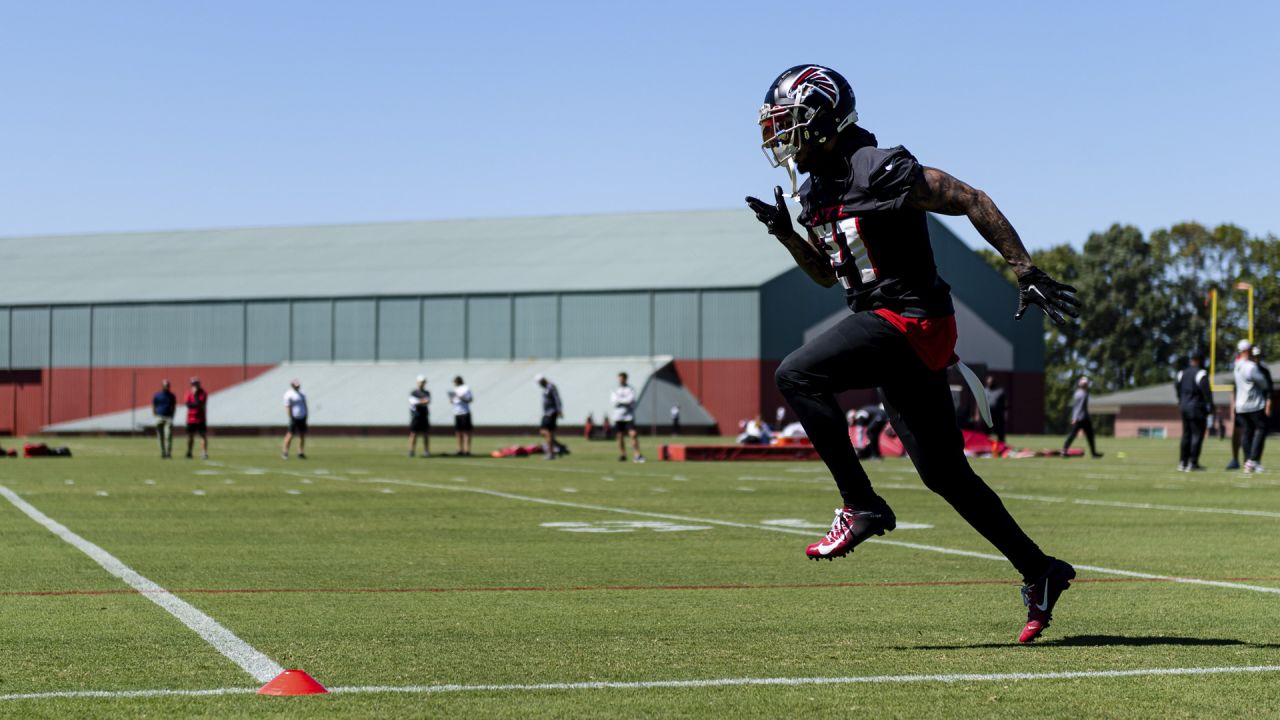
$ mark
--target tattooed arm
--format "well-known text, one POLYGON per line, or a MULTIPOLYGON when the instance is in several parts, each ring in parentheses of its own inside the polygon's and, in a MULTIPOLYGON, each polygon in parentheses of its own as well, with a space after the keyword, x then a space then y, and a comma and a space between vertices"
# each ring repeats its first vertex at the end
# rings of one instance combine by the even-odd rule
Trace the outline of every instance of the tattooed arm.
POLYGON ((965 215, 989 244, 998 251, 1020 278, 1032 269, 1032 261, 1017 232, 987 194, 940 170, 923 166, 923 171, 906 199, 907 205, 920 209, 946 215, 965 215))
POLYGON ((811 230, 807 230, 808 240, 793 231, 789 237, 778 239, 788 250, 799 267, 815 282, 824 287, 832 287, 836 282, 836 277, 829 260, 817 247, 818 240, 811 230))
POLYGON ((836 278, 830 262, 820 248, 818 239, 814 235, 811 230, 807 230, 808 240, 796 233, 784 200, 781 187, 775 187, 775 205, 753 197, 747 197, 746 202, 766 228, 791 254, 796 263, 815 282, 824 287, 830 287, 835 284, 836 278))
POLYGON ((1019 285, 1018 305, 1014 318, 1020 320, 1029 306, 1036 305, 1057 325, 1067 324, 1067 317, 1078 318, 1080 305, 1075 288, 1057 281, 1034 266, 1030 256, 1014 228, 986 194, 940 170, 925 166, 906 198, 906 203, 913 208, 950 215, 965 215, 988 243, 998 251, 1015 272, 1019 285))

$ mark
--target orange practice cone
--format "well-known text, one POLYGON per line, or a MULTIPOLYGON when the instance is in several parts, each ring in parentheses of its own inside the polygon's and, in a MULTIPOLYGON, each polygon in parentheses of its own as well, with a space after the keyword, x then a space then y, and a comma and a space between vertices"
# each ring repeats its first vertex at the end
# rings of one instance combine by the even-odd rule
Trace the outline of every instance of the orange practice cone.
POLYGON ((329 693, 327 689, 301 669, 288 669, 281 673, 258 690, 258 694, 276 696, 291 696, 329 693))

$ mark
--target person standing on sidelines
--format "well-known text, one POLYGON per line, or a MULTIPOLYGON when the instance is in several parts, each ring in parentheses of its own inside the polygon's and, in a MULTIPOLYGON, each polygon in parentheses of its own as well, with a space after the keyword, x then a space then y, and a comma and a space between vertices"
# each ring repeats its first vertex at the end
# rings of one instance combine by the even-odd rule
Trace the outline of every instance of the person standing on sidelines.
POLYGON ((416 379, 416 388, 409 393, 409 407, 410 413, 408 457, 415 457, 417 438, 420 434, 422 440, 424 458, 430 457, 429 444, 430 421, 429 414, 430 392, 426 390, 425 386, 427 382, 425 376, 419 375, 416 379))
POLYGON ((153 413, 155 417, 155 425, 160 446, 162 459, 171 459, 173 422, 176 410, 176 396, 170 391, 170 383, 168 379, 163 379, 161 388, 153 397, 153 413))
POLYGON ((679 404, 673 404, 670 411, 672 434, 674 436, 679 436, 681 431, 681 426, 680 422, 681 418, 681 409, 679 404))
POLYGON ((190 382, 191 388, 184 398, 184 403, 187 409, 187 419, 186 426, 188 445, 185 457, 189 460, 193 458, 194 441, 196 434, 201 438, 202 459, 208 460, 207 419, 207 406, 208 394, 202 387, 199 377, 191 377, 190 382))
POLYGON ((544 376, 538 373, 535 380, 541 389, 541 397, 542 413, 540 423, 540 434, 543 440, 544 459, 555 460, 562 446, 556 440, 557 420, 563 417, 563 409, 557 387, 544 376))
POLYGON ((1251 355, 1265 379, 1264 394, 1265 399, 1264 412, 1262 419, 1262 425, 1260 445, 1258 452, 1257 461, 1260 465, 1265 446, 1265 442, 1269 429, 1272 410, 1272 398, 1274 390, 1273 378, 1270 370, 1263 361, 1261 348, 1257 345, 1253 345, 1251 349, 1251 355))
POLYGON ((880 446, 880 438, 889 421, 887 413, 879 403, 862 407, 853 414, 852 424, 865 434, 866 440, 865 444, 857 453, 859 459, 882 461, 883 457, 880 446))
POLYGON ((1005 443, 1006 433, 1007 399, 1005 389, 996 385, 995 377, 988 375, 985 382, 987 396, 992 422, 991 432, 996 436, 1000 443, 1005 443))
POLYGON ((456 376, 453 380, 453 386, 448 393, 454 414, 455 434, 458 448, 457 455, 461 457, 470 457, 473 426, 470 404, 474 401, 473 395, 470 389, 464 382, 462 376, 456 376))
POLYGON ((1199 461, 1208 418, 1212 417, 1214 410, 1210 385, 1207 371, 1202 368, 1202 359, 1197 355, 1192 355, 1189 360, 1189 367, 1179 371, 1175 383, 1175 390, 1182 419, 1182 436, 1180 444, 1180 460, 1178 470, 1184 472, 1201 471, 1205 470, 1199 461))
POLYGON ((1071 399, 1070 414, 1071 429, 1065 440, 1062 452, 1062 457, 1068 457, 1067 452, 1078 434, 1083 431, 1089 447, 1091 456, 1098 459, 1103 455, 1096 450, 1094 430, 1089 413, 1088 405, 1089 391, 1092 383, 1088 377, 1082 377, 1078 380, 1077 387, 1071 399))
POLYGON ((1260 459, 1265 440, 1267 411, 1270 403, 1266 393, 1269 384, 1265 375, 1252 358, 1252 345, 1247 339, 1238 342, 1238 353, 1235 359, 1233 398, 1237 422, 1236 429, 1240 434, 1241 449, 1246 459, 1242 470, 1246 473, 1262 472, 1260 459))
POLYGON ((288 461, 293 438, 297 436, 299 446, 298 459, 306 459, 305 450, 305 441, 308 428, 308 410, 307 399, 300 389, 300 379, 295 378, 291 382, 290 388, 284 393, 283 402, 286 409, 288 427, 283 440, 281 458, 288 461))
POLYGON ((612 391, 610 401, 612 409, 613 424, 617 434, 619 453, 619 461, 626 462, 626 438, 630 438, 632 443, 635 463, 644 463, 645 459, 641 452, 635 422, 635 410, 638 399, 638 394, 634 388, 628 384, 628 374, 622 371, 618 376, 618 386, 612 391))

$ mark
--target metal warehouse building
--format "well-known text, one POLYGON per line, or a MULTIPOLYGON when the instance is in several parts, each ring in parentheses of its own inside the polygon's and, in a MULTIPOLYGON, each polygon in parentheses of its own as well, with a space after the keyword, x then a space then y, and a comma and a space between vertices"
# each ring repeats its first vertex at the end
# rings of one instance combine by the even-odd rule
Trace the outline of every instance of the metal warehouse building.
MULTIPOLYGON (((507 427, 535 425, 538 412, 533 372, 543 372, 560 385, 566 404, 566 423, 578 424, 588 411, 601 418, 616 370, 627 369, 643 394, 641 423, 665 423, 670 403, 681 402, 686 424, 714 423, 723 432, 782 403, 771 378, 784 355, 846 311, 841 291, 815 286, 745 210, 5 238, 0 240, 0 433, 24 435, 45 430, 122 430, 149 423, 149 398, 162 378, 171 378, 179 396, 188 376, 198 375, 212 394, 209 419, 214 428, 278 424, 287 377, 301 376, 313 400, 313 424, 338 427, 401 426, 413 376, 426 371, 440 404, 452 374, 465 375, 477 395, 476 424, 507 427)), ((962 359, 993 372, 1010 391, 1010 431, 1035 432, 1043 428, 1042 334, 1039 321, 1012 321, 1017 292, 941 224, 930 218, 937 260, 956 297, 962 359)))

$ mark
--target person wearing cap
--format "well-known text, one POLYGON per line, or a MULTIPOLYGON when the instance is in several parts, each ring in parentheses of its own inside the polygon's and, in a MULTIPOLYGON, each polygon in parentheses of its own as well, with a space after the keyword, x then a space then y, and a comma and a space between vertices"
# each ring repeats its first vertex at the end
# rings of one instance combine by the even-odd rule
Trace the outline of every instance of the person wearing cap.
POLYGON ((453 378, 453 387, 449 391, 449 397, 454 413, 455 434, 458 446, 457 457, 471 457, 471 443, 473 428, 473 424, 470 405, 474 400, 473 394, 460 375, 453 378))
POLYGON ((538 373, 535 380, 541 388, 542 402, 542 415, 540 425, 540 434, 543 439, 544 458, 548 460, 554 460, 561 451, 562 446, 556 439, 557 420, 563 417, 563 409, 557 386, 544 376, 538 373))
POLYGON ((1201 471, 1205 469, 1199 462, 1200 455, 1208 419, 1215 413, 1207 370, 1203 370, 1201 357, 1193 354, 1189 359, 1189 366, 1178 372, 1175 382, 1175 390, 1182 420, 1182 435, 1180 445, 1180 460, 1178 470, 1184 472, 1201 471))
POLYGON ((169 379, 163 379, 161 388, 153 397, 153 410, 162 459, 170 459, 172 451, 172 430, 176 407, 176 396, 170 391, 170 383, 169 379))
POLYGON ((1068 450, 1078 434, 1083 431, 1089 447, 1091 456, 1097 459, 1103 455, 1096 450, 1094 431, 1088 409, 1089 389, 1092 383, 1088 377, 1081 377, 1077 383, 1077 388, 1073 394, 1071 402, 1070 418, 1071 428, 1063 447, 1062 456, 1067 457, 1068 450))
POLYGON ((185 457, 190 460, 193 456, 194 441, 197 434, 201 439, 202 459, 208 460, 207 419, 207 393, 202 387, 199 377, 191 377, 190 382, 190 389, 183 400, 187 410, 187 420, 186 424, 188 445, 185 457))
POLYGON ((419 375, 416 379, 416 387, 409 394, 409 408, 410 412, 408 457, 415 457, 417 439, 420 434, 422 439, 423 451, 422 458, 430 457, 429 444, 429 432, 430 428, 429 409, 431 394, 425 387, 427 381, 425 376, 419 375))
MULTIPOLYGON (((1260 461, 1266 434, 1266 420, 1270 407, 1270 381, 1253 358, 1252 343, 1247 340, 1239 340, 1234 367, 1233 405, 1237 422, 1233 429, 1240 437, 1240 447, 1245 459, 1243 471, 1247 473, 1262 472, 1260 461)), ((1238 466, 1238 460, 1234 456, 1228 470, 1238 466)))
POLYGON ((288 460, 293 437, 298 436, 299 445, 298 459, 306 459, 305 450, 305 440, 308 427, 308 409, 306 396, 300 391, 301 381, 295 378, 291 382, 290 389, 285 392, 283 401, 287 411, 288 428, 283 440, 282 459, 288 460))

